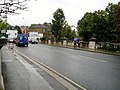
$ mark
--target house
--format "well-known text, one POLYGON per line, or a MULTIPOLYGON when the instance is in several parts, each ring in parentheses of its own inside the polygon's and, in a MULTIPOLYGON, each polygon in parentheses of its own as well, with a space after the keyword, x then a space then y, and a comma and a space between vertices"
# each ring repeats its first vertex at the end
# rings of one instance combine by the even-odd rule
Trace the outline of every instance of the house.
POLYGON ((50 38, 52 35, 51 29, 50 25, 46 24, 34 24, 29 27, 29 32, 38 32, 38 34, 42 37, 46 38, 50 38))
POLYGON ((7 30, 6 34, 9 40, 10 38, 14 39, 12 38, 17 38, 18 32, 18 30, 7 30))

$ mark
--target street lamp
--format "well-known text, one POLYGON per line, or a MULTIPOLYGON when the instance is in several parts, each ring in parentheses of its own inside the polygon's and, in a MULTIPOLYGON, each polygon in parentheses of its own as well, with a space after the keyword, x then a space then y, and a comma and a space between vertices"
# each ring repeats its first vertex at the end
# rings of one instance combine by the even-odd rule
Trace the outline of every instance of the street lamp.
POLYGON ((25 32, 23 33, 27 34, 26 28, 27 30, 26 25, 26 20, 25 18, 21 18, 25 21, 24 22, 25 25, 22 26, 24 26, 24 30, 25 32))

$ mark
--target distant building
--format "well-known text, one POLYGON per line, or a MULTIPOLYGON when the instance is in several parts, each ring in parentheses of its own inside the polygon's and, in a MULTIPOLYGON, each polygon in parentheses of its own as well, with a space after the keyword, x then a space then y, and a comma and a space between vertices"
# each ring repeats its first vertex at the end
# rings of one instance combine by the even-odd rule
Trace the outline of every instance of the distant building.
POLYGON ((28 26, 21 26, 20 28, 22 33, 25 34, 29 35, 28 34, 29 30, 28 26))
POLYGON ((6 34, 9 39, 12 38, 17 38, 18 32, 17 30, 7 30, 6 34))
POLYGON ((51 29, 52 28, 48 25, 39 24, 35 24, 30 27, 29 28, 29 32, 38 32, 39 35, 45 37, 49 38, 49 36, 50 38, 52 34, 51 29))

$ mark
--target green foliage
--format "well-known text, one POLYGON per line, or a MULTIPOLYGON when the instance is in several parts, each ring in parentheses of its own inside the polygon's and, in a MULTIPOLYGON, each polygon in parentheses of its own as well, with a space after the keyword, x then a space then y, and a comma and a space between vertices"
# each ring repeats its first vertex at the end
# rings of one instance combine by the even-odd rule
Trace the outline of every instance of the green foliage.
POLYGON ((109 30, 107 26, 108 26, 107 20, 108 20, 107 12, 102 10, 101 11, 99 10, 97 11, 95 11, 94 14, 94 18, 93 22, 95 25, 93 27, 93 37, 97 38, 99 42, 100 41, 101 42, 110 41, 110 39, 109 34, 110 34, 109 30))
POLYGON ((78 32, 81 37, 83 37, 84 40, 87 41, 92 37, 98 38, 96 39, 100 42, 113 42, 116 37, 115 28, 115 19, 114 21, 115 16, 114 16, 116 8, 116 4, 112 4, 110 2, 106 8, 106 10, 99 10, 92 13, 86 13, 82 19, 78 21, 78 27, 77 25, 78 32))
POLYGON ((0 24, 0 32, 2 30, 6 30, 7 26, 7 24, 3 21, 1 19, 0 24))
POLYGON ((20 27, 16 25, 15 28, 17 31, 18 29, 18 34, 21 34, 22 33, 20 27))
POLYGON ((113 31, 115 28, 114 24, 115 22, 115 15, 117 7, 117 5, 112 3, 109 3, 105 10, 108 14, 108 18, 109 28, 111 28, 113 31))
POLYGON ((62 30, 61 31, 61 37, 66 38, 68 40, 73 40, 74 36, 73 31, 72 33, 71 27, 67 24, 69 23, 65 23, 62 30))
POLYGON ((78 25, 77 29, 78 27, 78 32, 81 37, 83 37, 84 40, 87 41, 92 37, 92 25, 93 27, 92 19, 92 15, 94 14, 90 13, 86 13, 82 19, 78 21, 78 25))
POLYGON ((2 35, 1 30, 6 30, 7 26, 7 25, 4 21, 0 20, 0 37, 3 36, 5 36, 5 34, 3 34, 2 35))
POLYGON ((102 45, 104 46, 100 49, 102 49, 106 51, 120 51, 120 44, 117 44, 106 42, 102 45))
POLYGON ((117 8, 117 4, 109 3, 105 10, 106 10, 106 11, 108 14, 108 23, 107 28, 108 26, 109 34, 112 36, 108 38, 112 39, 111 40, 111 42, 115 42, 117 38, 117 34, 115 30, 115 16, 117 8))
POLYGON ((117 7, 115 15, 115 30, 117 34, 116 36, 117 38, 116 42, 119 42, 120 44, 120 1, 117 6, 117 7))
POLYGON ((0 38, 1 37, 6 35, 0 34, 0 38))
POLYGON ((61 31, 63 27, 65 21, 65 17, 63 12, 62 9, 59 8, 54 12, 53 17, 55 19, 52 19, 52 23, 51 28, 52 28, 52 32, 57 41, 59 40, 61 35, 61 31))

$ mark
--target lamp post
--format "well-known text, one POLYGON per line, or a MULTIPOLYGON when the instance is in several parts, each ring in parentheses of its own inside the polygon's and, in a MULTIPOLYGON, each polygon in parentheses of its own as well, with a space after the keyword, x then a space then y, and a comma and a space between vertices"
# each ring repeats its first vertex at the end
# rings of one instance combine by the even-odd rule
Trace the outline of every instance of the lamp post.
POLYGON ((27 30, 26 25, 25 27, 26 23, 26 22, 25 18, 21 18, 25 21, 24 22, 25 25, 22 26, 24 26, 24 30, 25 32, 23 33, 27 34, 26 28, 27 30))

